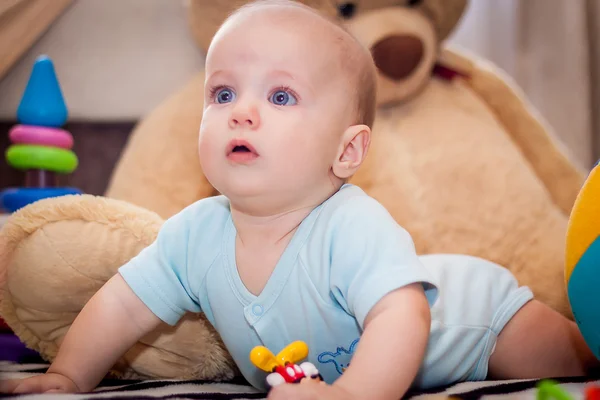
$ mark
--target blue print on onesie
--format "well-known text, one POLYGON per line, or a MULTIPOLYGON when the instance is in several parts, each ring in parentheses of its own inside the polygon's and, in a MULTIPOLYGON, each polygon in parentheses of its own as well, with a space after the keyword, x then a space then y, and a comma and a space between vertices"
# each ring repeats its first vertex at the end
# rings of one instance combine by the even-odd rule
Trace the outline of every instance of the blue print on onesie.
POLYGON ((337 348, 336 352, 324 352, 320 354, 317 359, 320 364, 333 363, 337 372, 341 375, 347 369, 350 364, 350 361, 358 343, 360 339, 356 338, 350 345, 349 349, 342 347, 337 348))

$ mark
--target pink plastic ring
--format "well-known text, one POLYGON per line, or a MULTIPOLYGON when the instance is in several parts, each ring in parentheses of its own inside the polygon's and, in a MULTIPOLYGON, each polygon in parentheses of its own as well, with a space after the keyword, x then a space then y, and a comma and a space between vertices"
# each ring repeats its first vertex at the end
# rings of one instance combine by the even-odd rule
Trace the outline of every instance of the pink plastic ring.
POLYGON ((71 149, 73 145, 73 138, 70 133, 62 129, 30 125, 16 125, 9 131, 9 138, 12 143, 19 144, 27 144, 49 146, 67 149, 71 149))

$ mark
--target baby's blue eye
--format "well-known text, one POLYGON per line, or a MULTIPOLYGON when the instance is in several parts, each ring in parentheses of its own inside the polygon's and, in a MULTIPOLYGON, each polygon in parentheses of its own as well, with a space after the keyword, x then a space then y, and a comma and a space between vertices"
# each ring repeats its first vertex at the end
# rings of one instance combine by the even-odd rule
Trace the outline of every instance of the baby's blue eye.
POLYGON ((277 90, 279 91, 274 92, 270 100, 273 104, 280 105, 295 105, 297 102, 297 100, 293 95, 286 91, 282 90, 277 90))
POLYGON ((235 98, 235 94, 232 90, 227 88, 224 88, 218 91, 217 92, 215 98, 216 98, 216 102, 220 104, 231 102, 235 98))

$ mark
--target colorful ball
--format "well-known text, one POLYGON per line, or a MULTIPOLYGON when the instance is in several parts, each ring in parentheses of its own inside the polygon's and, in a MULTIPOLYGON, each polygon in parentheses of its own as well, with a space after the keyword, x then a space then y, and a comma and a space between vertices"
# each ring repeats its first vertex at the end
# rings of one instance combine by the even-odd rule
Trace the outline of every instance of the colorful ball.
POLYGON ((78 164, 77 156, 70 150, 45 146, 16 144, 9 147, 6 153, 6 159, 9 165, 14 168, 23 170, 36 169, 48 170, 53 172, 66 174, 74 171, 78 164))
POLYGON ((73 145, 73 138, 71 134, 65 130, 57 128, 52 128, 40 126, 28 125, 15 125, 9 132, 9 138, 12 143, 19 144, 24 144, 41 145, 61 148, 66 149, 71 149, 73 145))
POLYGON ((600 168, 597 164, 589 174, 578 196, 572 209, 569 221, 566 242, 566 253, 565 278, 570 305, 576 322, 587 344, 596 357, 600 360, 600 168))

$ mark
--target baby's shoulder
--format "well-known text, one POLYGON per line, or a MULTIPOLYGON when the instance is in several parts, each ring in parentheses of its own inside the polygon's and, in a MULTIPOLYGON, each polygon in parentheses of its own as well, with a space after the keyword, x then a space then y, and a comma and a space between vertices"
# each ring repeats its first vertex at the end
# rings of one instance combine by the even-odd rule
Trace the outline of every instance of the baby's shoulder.
POLYGON ((197 201, 191 204, 178 213, 179 218, 193 223, 198 222, 217 224, 224 224, 230 217, 231 213, 229 200, 224 196, 212 196, 197 201))
POLYGON ((223 196, 214 196, 196 201, 165 221, 158 235, 169 236, 172 240, 185 242, 195 250, 192 253, 199 251, 212 253, 216 250, 220 249, 219 243, 221 243, 225 228, 231 216, 229 200, 223 196))
POLYGON ((367 194, 358 186, 347 184, 320 206, 317 219, 311 233, 311 237, 306 246, 314 250, 306 253, 313 254, 334 252, 339 248, 343 248, 348 252, 357 253, 368 248, 381 246, 388 241, 390 236, 400 237, 404 240, 411 240, 410 236, 406 230, 398 224, 385 207, 375 199, 367 194), (314 251, 320 247, 321 251, 314 251))
POLYGON ((213 197, 204 198, 189 205, 184 208, 176 214, 167 219, 166 224, 177 226, 186 229, 192 229, 196 228, 204 231, 206 227, 224 225, 231 216, 229 200, 223 196, 211 196, 213 197))
POLYGON ((360 187, 350 184, 346 184, 334 195, 324 203, 321 217, 322 221, 328 224, 339 224, 351 228, 358 228, 375 227, 385 225, 397 225, 396 221, 382 204, 362 190, 360 187))

